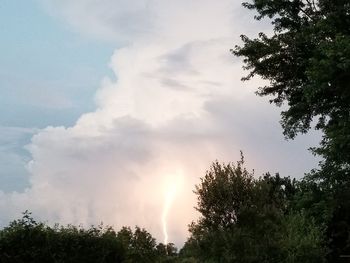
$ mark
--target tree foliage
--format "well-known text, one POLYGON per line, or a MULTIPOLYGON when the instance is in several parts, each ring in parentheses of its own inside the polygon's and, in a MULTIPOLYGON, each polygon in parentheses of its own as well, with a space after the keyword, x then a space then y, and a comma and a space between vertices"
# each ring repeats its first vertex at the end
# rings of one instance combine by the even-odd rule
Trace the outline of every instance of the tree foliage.
POLYGON ((267 174, 257 180, 244 166, 243 158, 236 164, 222 164, 215 162, 201 180, 200 184, 195 187, 198 200, 197 210, 202 214, 198 222, 193 222, 190 227, 191 235, 180 254, 196 258, 201 262, 240 262, 244 263, 255 262, 324 262, 325 256, 322 240, 323 234, 322 229, 318 227, 312 218, 301 212, 293 211, 293 202, 298 190, 295 180, 288 178, 281 178, 278 174, 274 176, 267 174))
POLYGON ((282 113, 281 123, 287 138, 293 138, 299 133, 306 133, 313 126, 322 132, 322 141, 318 147, 313 148, 313 152, 323 158, 318 169, 313 170, 303 181, 305 191, 300 194, 301 200, 305 206, 298 204, 309 214, 316 215, 315 220, 321 225, 326 225, 327 229, 325 239, 330 251, 328 258, 330 262, 336 262, 342 254, 350 255, 350 207, 349 203, 350 181, 350 4, 349 0, 253 0, 243 4, 246 8, 257 11, 256 20, 267 18, 272 22, 273 30, 271 34, 260 33, 257 38, 252 39, 242 34, 243 46, 237 46, 232 51, 236 55, 244 58, 245 67, 250 73, 242 80, 248 80, 257 75, 268 81, 268 84, 258 89, 257 93, 262 96, 270 96, 272 102, 279 106, 284 103, 288 105, 282 113))
POLYGON ((338 169, 349 169, 350 163, 350 2, 345 0, 254 0, 250 3, 244 3, 245 7, 256 10, 258 14, 255 18, 259 20, 266 17, 271 19, 275 31, 271 34, 260 33, 258 37, 253 39, 242 34, 243 46, 236 46, 233 53, 244 58, 245 68, 251 72, 243 80, 248 80, 257 75, 269 81, 268 85, 259 88, 257 93, 262 96, 272 96, 271 102, 280 105, 285 102, 289 105, 286 110, 282 112, 282 124, 286 138, 294 138, 297 133, 304 133, 309 130, 315 118, 317 119, 315 127, 323 132, 323 139, 321 145, 314 151, 324 157, 328 162, 336 164, 338 169))
MULTIPOLYGON (((43 262, 47 263, 54 262, 70 263, 80 262, 92 263, 123 262, 143 262, 147 263, 160 262, 171 262, 166 260, 170 257, 166 254, 158 254, 157 252, 155 239, 144 229, 137 227, 133 231, 128 227, 123 227, 119 232, 115 232, 113 228, 100 226, 95 227, 93 226, 87 229, 70 225, 65 227, 57 225, 51 227, 43 223, 34 221, 29 212, 25 212, 22 218, 11 222, 9 226, 0 231, 0 262, 9 263, 34 263, 43 262)), ((170 244, 172 253, 172 257, 176 257, 176 248, 170 244)))

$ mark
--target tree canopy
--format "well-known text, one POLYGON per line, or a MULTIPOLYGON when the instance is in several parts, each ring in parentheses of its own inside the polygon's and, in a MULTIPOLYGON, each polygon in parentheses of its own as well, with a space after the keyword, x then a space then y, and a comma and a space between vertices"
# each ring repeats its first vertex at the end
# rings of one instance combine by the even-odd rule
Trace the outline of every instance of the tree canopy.
POLYGON ((191 224, 190 229, 191 235, 183 249, 182 254, 195 256, 201 262, 235 262, 240 263, 267 262, 300 262, 311 263, 325 262, 325 249, 322 244, 323 236, 323 230, 315 223, 314 219, 303 212, 294 210, 293 201, 298 191, 296 181, 289 178, 281 178, 278 174, 272 177, 269 173, 257 180, 244 166, 243 158, 236 164, 222 164, 215 162, 201 180, 200 184, 196 186, 196 192, 198 199, 197 209, 201 215, 198 221, 191 224))
POLYGON ((322 139, 319 146, 312 149, 314 153, 322 157, 319 168, 313 170, 304 179, 310 189, 302 193, 302 200, 310 200, 304 209, 318 213, 317 220, 323 218, 322 224, 327 224, 325 241, 330 249, 329 258, 330 262, 336 262, 341 254, 350 254, 350 205, 349 201, 350 183, 350 4, 349 0, 254 0, 243 4, 246 8, 257 11, 256 20, 267 18, 272 22, 273 33, 260 33, 255 39, 242 35, 243 45, 235 47, 232 51, 236 56, 243 57, 244 67, 250 73, 242 80, 248 80, 255 76, 259 76, 269 84, 258 88, 257 94, 270 97, 272 102, 279 106, 286 105, 282 112, 281 123, 286 137, 292 139, 299 133, 306 133, 313 127, 322 132, 322 139), (315 192, 311 184, 320 190, 315 192))
POLYGON ((245 68, 251 72, 243 80, 248 80, 256 75, 270 82, 266 86, 260 87, 257 93, 262 96, 271 96, 271 101, 279 106, 284 103, 289 106, 282 113, 282 124, 286 138, 293 138, 299 133, 305 133, 310 129, 315 119, 315 128, 323 131, 323 138, 321 146, 314 150, 340 169, 346 169, 349 174, 350 158, 350 2, 346 0, 255 0, 243 4, 246 8, 256 10, 258 14, 255 18, 259 20, 265 18, 271 19, 273 27, 273 34, 260 33, 258 37, 253 39, 242 34, 243 46, 237 46, 232 51, 236 55, 244 58, 245 68))
POLYGON ((172 243, 166 246, 160 243, 157 247, 156 240, 146 230, 136 227, 134 231, 128 227, 123 227, 120 231, 116 232, 112 227, 104 227, 103 225, 93 226, 87 229, 71 225, 65 226, 56 225, 51 227, 41 222, 35 221, 29 212, 25 212, 22 218, 12 222, 6 227, 0 231, 0 262, 9 263, 37 263, 41 262, 46 263, 55 262, 74 263, 89 262, 93 263, 142 262, 146 263, 161 262, 173 262, 172 259, 177 257, 176 249, 172 243), (160 253, 159 246, 165 246, 170 253, 160 253))

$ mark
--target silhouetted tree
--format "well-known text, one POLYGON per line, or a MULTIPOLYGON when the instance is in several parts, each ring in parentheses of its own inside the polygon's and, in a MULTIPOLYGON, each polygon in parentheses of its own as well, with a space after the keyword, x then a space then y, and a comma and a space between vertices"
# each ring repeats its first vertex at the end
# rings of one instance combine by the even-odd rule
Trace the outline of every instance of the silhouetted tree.
POLYGON ((244 3, 245 7, 256 10, 258 14, 255 19, 270 18, 273 24, 274 32, 268 35, 260 33, 258 38, 251 39, 243 35, 242 39, 244 44, 242 47, 237 46, 233 51, 235 55, 244 57, 245 68, 251 71, 243 80, 248 80, 257 74, 270 82, 267 85, 259 88, 258 94, 262 96, 273 96, 271 101, 279 105, 286 102, 288 107, 282 114, 282 124, 287 138, 294 138, 297 133, 306 133, 310 128, 313 120, 317 117, 316 128, 323 132, 323 139, 319 148, 314 151, 325 157, 327 161, 336 163, 341 168, 347 169, 350 164, 350 28, 350 4, 348 0, 254 0, 250 3, 244 3))
POLYGON ((296 212, 292 209, 293 200, 297 192, 296 181, 288 178, 282 178, 278 175, 272 176, 268 174, 256 180, 252 173, 248 172, 244 166, 243 158, 235 165, 214 163, 196 188, 198 200, 197 210, 202 214, 199 220, 191 224, 190 229, 191 235, 180 254, 184 258, 194 258, 202 262, 240 262, 244 263, 255 262, 305 262, 309 263, 324 262, 325 258, 324 248, 322 246, 322 231, 312 220, 302 213, 296 212))
MULTIPOLYGON (((323 158, 319 168, 312 171, 308 176, 307 180, 314 181, 322 192, 323 200, 319 200, 317 207, 325 207, 323 202, 327 201, 326 208, 317 214, 323 214, 325 220, 321 224, 328 224, 328 229, 325 241, 329 244, 330 252, 329 262, 336 262, 341 254, 350 254, 350 206, 347 201, 350 190, 350 4, 349 0, 254 0, 249 3, 243 3, 245 7, 257 11, 256 19, 270 18, 274 30, 271 34, 260 33, 258 37, 253 39, 242 35, 243 45, 237 46, 232 51, 236 55, 244 58, 245 68, 251 72, 242 80, 248 80, 257 75, 270 82, 267 85, 260 87, 257 93, 262 96, 272 96, 271 102, 279 106, 285 104, 281 122, 286 138, 293 138, 299 133, 307 133, 314 123, 317 130, 322 131, 322 140, 319 146, 312 150, 323 158)), ((315 218, 315 222, 319 222, 319 218, 315 218)))
POLYGON ((70 225, 66 226, 55 225, 53 228, 33 219, 30 213, 26 211, 21 219, 13 221, 9 225, 0 231, 0 263, 48 263, 55 262, 74 263, 83 262, 90 263, 143 262, 175 262, 176 248, 172 245, 165 246, 165 254, 161 255, 157 252, 155 239, 144 229, 136 227, 134 232, 128 227, 124 227, 117 233, 110 227, 104 227, 102 224, 97 227, 93 226, 87 229, 70 225))

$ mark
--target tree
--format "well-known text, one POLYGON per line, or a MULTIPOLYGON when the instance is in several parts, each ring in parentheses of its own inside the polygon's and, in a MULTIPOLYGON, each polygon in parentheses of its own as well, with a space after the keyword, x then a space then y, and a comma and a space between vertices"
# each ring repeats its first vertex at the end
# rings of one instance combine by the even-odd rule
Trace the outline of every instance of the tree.
POLYGON ((321 209, 318 214, 322 216, 326 221, 320 222, 319 218, 315 218, 321 225, 328 224, 326 240, 330 249, 330 262, 336 262, 341 254, 350 254, 350 207, 347 197, 350 190, 350 4, 349 0, 252 0, 251 3, 243 3, 246 8, 256 10, 258 14, 255 19, 270 18, 274 31, 269 35, 262 33, 255 39, 242 35, 243 45, 235 47, 232 52, 236 55, 244 58, 245 68, 251 72, 242 80, 248 80, 257 75, 268 81, 267 85, 259 88, 257 92, 260 96, 271 96, 271 102, 279 106, 287 104, 286 110, 282 111, 281 122, 286 138, 292 139, 299 133, 305 133, 309 131, 314 123, 314 128, 322 132, 322 140, 319 146, 312 149, 314 153, 323 157, 319 168, 312 171, 306 179, 315 183, 322 193, 315 197, 319 203, 313 206, 321 209), (319 196, 323 196, 323 200, 319 200, 319 196))
POLYGON ((274 176, 267 174, 257 180, 244 166, 243 156, 236 164, 224 164, 214 163, 196 188, 195 192, 198 198, 197 210, 201 213, 200 219, 189 226, 191 235, 180 254, 182 257, 198 259, 199 262, 235 262, 239 263, 260 262, 304 262, 309 263, 324 262, 324 256, 322 244, 322 229, 318 228, 306 215, 297 213, 292 209, 293 199, 297 192, 296 181, 289 178, 281 178, 278 174, 274 176))
POLYGON ((30 213, 26 211, 21 219, 13 221, 9 225, 0 231, 0 262, 8 263, 55 262, 75 263, 76 262, 96 263, 121 262, 175 262, 176 258, 176 247, 172 244, 164 245, 164 254, 157 253, 155 239, 144 229, 136 227, 134 232, 128 227, 123 227, 117 234, 112 227, 104 227, 102 224, 96 227, 92 226, 87 229, 71 225, 65 226, 56 225, 52 227, 40 222, 35 221, 32 217, 30 213))
POLYGON ((202 217, 199 223, 204 225, 209 229, 214 230, 227 227, 238 221, 243 207, 250 203, 252 197, 253 181, 253 175, 250 173, 243 167, 244 162, 243 156, 236 166, 232 164, 225 165, 215 162, 207 172, 203 179, 201 177, 201 183, 195 187, 195 194, 197 194, 198 202, 197 210, 201 213, 202 217))
POLYGON ((344 170, 349 176, 350 164, 350 2, 346 0, 255 0, 251 2, 242 4, 249 9, 255 9, 258 13, 257 20, 267 17, 272 20, 274 31, 271 37, 261 32, 257 38, 251 39, 242 34, 243 46, 237 46, 232 51, 236 55, 244 58, 245 68, 251 72, 242 80, 248 80, 257 75, 269 81, 267 85, 259 88, 257 93, 262 96, 272 96, 271 101, 279 106, 284 103, 288 103, 288 108, 282 112, 282 124, 286 138, 293 138, 299 133, 306 133, 311 127, 313 120, 317 119, 315 127, 323 132, 323 139, 319 147, 313 151, 323 156, 327 162, 333 164, 333 168, 344 170))
POLYGON ((0 231, 0 262, 9 263, 51 262, 66 262, 70 263, 81 262, 93 263, 98 262, 104 263, 111 262, 124 262, 125 258, 125 251, 118 240, 114 231, 110 227, 104 228, 102 226, 92 227, 86 230, 82 228, 78 228, 73 226, 61 227, 57 225, 53 228, 36 221, 32 218, 30 213, 26 211, 21 219, 11 222, 9 226, 0 231))
POLYGON ((132 251, 130 256, 131 260, 130 262, 154 262, 156 258, 156 242, 152 235, 145 230, 138 227, 136 227, 133 236, 131 243, 132 251))
POLYGON ((152 235, 146 231, 146 230, 136 226, 134 233, 130 227, 123 227, 117 234, 117 238, 122 242, 123 246, 126 251, 126 258, 127 258, 125 262, 153 262, 160 256, 158 252, 157 254, 156 242, 152 235))
POLYGON ((164 243, 159 243, 156 247, 157 253, 159 257, 159 262, 165 263, 166 262, 178 262, 177 251, 177 249, 173 243, 163 244, 164 243))
POLYGON ((306 262, 310 262, 317 263, 326 261, 326 254, 327 252, 325 248, 322 244, 323 240, 322 229, 315 221, 312 217, 308 217, 302 212, 294 212, 283 217, 282 225, 281 229, 282 229, 283 236, 280 240, 280 247, 282 251, 283 258, 283 262, 287 263, 306 262))

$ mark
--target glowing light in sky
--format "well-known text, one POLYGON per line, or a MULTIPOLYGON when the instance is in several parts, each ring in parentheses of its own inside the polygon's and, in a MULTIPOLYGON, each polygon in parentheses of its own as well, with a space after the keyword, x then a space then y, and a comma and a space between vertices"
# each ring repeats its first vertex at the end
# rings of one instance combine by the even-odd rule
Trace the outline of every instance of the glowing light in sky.
POLYGON ((162 221, 162 225, 164 238, 164 244, 167 244, 169 236, 168 237, 167 221, 169 212, 171 208, 171 206, 174 200, 179 186, 181 177, 178 173, 176 176, 172 176, 168 178, 168 181, 165 187, 164 204, 161 220, 162 221))

